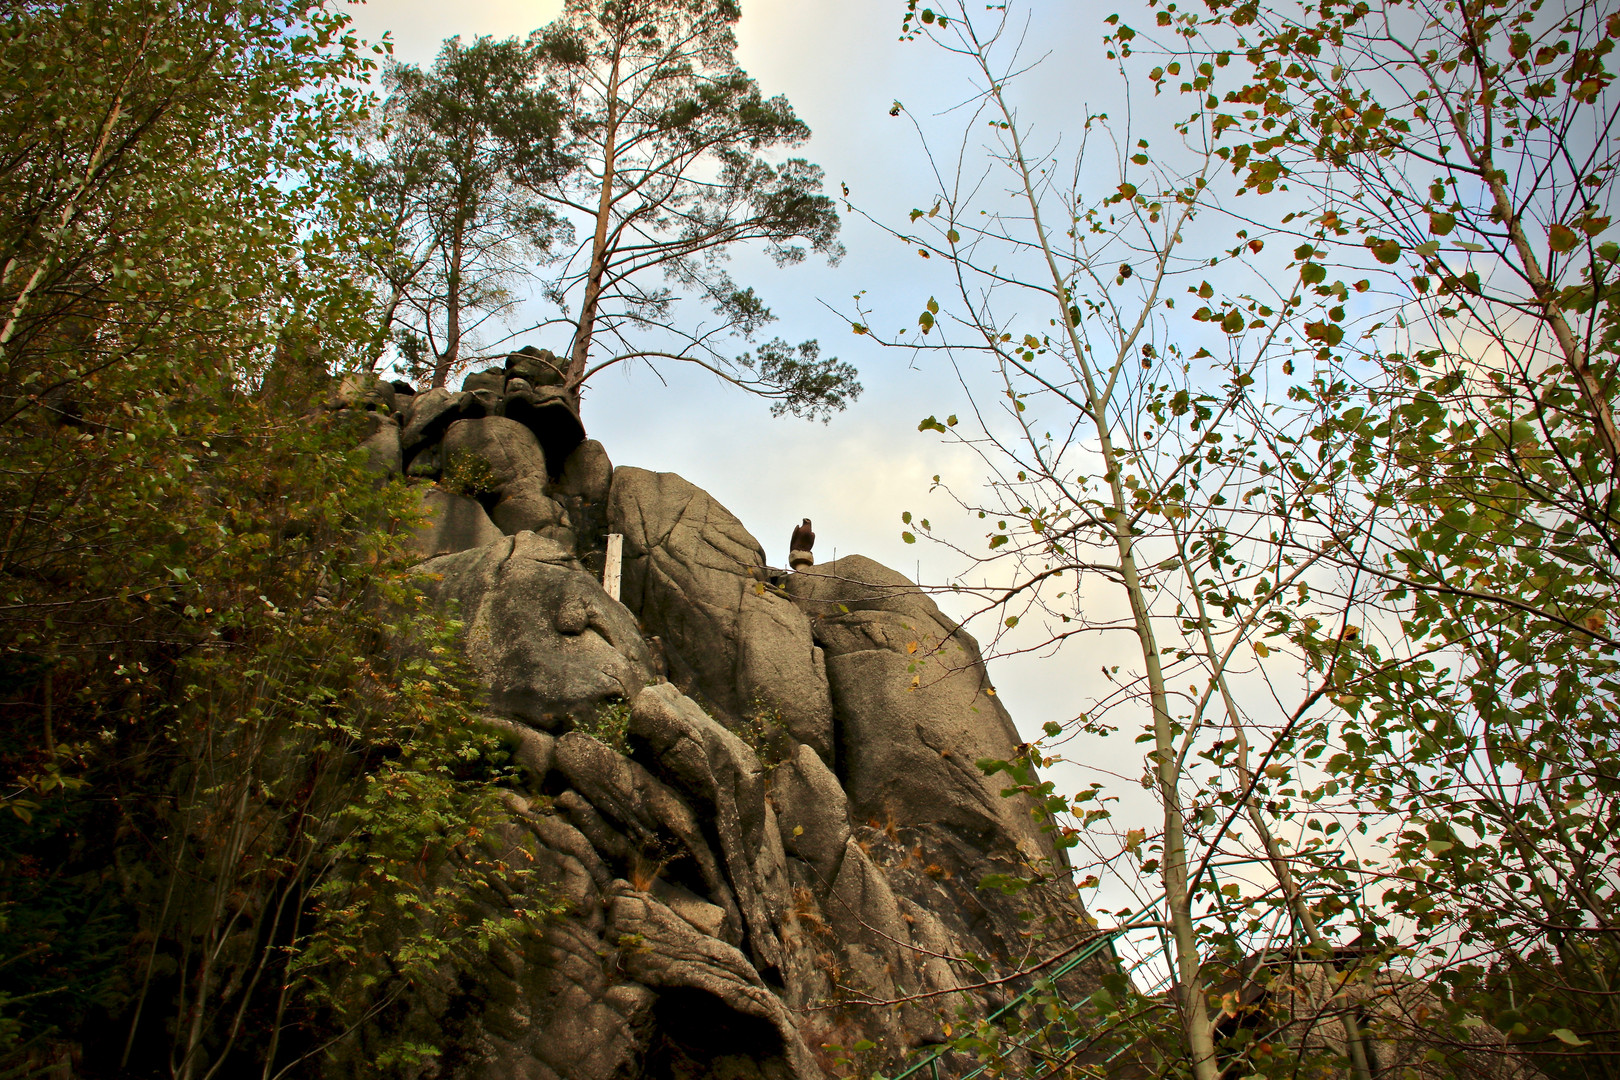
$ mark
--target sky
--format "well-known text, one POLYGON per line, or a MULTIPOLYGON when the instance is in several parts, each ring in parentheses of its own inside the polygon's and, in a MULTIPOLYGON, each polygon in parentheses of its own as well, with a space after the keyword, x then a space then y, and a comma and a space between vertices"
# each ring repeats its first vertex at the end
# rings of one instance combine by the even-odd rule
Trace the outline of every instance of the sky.
MULTIPOLYGON (((974 491, 983 479, 978 460, 917 429, 922 417, 960 412, 966 403, 954 376, 939 361, 881 348, 850 330, 856 293, 878 328, 912 327, 929 296, 949 286, 933 265, 856 214, 845 212, 842 239, 848 253, 836 268, 812 260, 780 271, 761 257, 738 256, 733 276, 756 287, 781 320, 767 331, 795 341, 818 338, 824 352, 857 365, 866 392, 828 424, 770 417, 767 404, 682 365, 607 371, 590 384, 582 409, 589 434, 603 443, 613 463, 678 473, 717 497, 760 540, 774 565, 785 565, 788 534, 803 516, 814 519, 818 560, 859 552, 923 582, 943 582, 964 569, 961 557, 932 544, 902 542, 902 512, 930 518, 937 531, 973 550, 985 550, 987 523, 969 517, 929 488, 936 474, 959 490, 974 491)), ((928 208, 937 185, 910 119, 941 133, 960 128, 963 116, 950 110, 968 96, 966 70, 925 43, 898 41, 903 0, 744 0, 737 58, 767 95, 784 94, 815 135, 798 153, 823 166, 830 194, 848 186, 850 202, 874 219, 900 229, 912 207, 928 208), (896 101, 908 115, 890 115, 896 101)), ((1089 112, 1120 107, 1120 83, 1100 44, 1108 9, 1069 0, 1051 0, 1031 8, 1025 55, 1043 62, 1016 85, 1035 137, 1054 142, 1089 112)), ((1022 733, 1033 739, 1047 721, 1067 722, 1099 691, 1103 665, 1140 663, 1134 638, 1123 633, 1069 644, 1061 653, 1012 656, 992 661, 990 674, 1022 733)), ((398 60, 427 65, 446 36, 525 35, 560 12, 558 0, 468 0, 452 5, 424 0, 372 0, 351 9, 358 29, 370 40, 390 31, 398 60)), ((1127 732, 1070 749, 1097 769, 1133 780, 1142 773, 1141 756, 1127 732)), ((1154 804, 1131 782, 1121 809, 1151 816, 1154 804)), ((959 619, 969 612, 957 597, 939 596, 942 609, 959 619)), ((567 341, 537 337, 532 343, 561 352, 567 341)), ((1073 772, 1059 782, 1081 787, 1092 774, 1073 772)), ((954 151, 948 140, 935 145, 948 158, 954 151)), ((966 143, 972 160, 979 135, 966 143)))

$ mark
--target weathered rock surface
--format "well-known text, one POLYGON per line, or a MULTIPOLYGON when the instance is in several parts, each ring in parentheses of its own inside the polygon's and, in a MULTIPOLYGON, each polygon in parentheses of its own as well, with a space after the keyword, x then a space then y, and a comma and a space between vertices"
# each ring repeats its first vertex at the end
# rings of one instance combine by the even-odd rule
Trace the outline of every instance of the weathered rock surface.
POLYGON ((401 438, 402 447, 407 463, 429 445, 436 444, 450 424, 461 418, 483 414, 482 407, 469 395, 462 393, 452 393, 442 388, 437 388, 411 398, 401 438))
POLYGON ((516 481, 527 478, 543 480, 546 473, 546 462, 538 441, 529 429, 506 417, 487 416, 476 419, 459 420, 449 425, 441 439, 446 468, 460 468, 465 474, 478 476, 484 491, 497 497, 516 481))
POLYGON ((371 420, 372 433, 361 442, 360 447, 365 456, 366 467, 382 476, 394 476, 402 473, 402 458, 400 444, 400 427, 393 416, 381 410, 365 413, 371 420))
POLYGON ((565 460, 560 477, 549 486, 549 493, 566 511, 582 561, 594 572, 600 574, 603 568, 599 554, 605 550, 608 531, 608 503, 613 467, 605 450, 597 440, 586 439, 571 451, 565 460))
MULTIPOLYGON (((469 375, 463 390, 396 397, 406 415, 394 428, 404 471, 459 484, 476 498, 425 486, 430 521, 418 538, 422 587, 463 621, 467 656, 485 688, 485 720, 515 766, 504 800, 509 819, 488 839, 495 857, 534 870, 537 893, 566 912, 482 957, 448 964, 441 980, 372 1021, 334 1075, 365 1072, 366 1048, 406 1037, 442 1049, 418 1075, 486 1080, 820 1080, 836 1067, 824 1047, 870 1039, 887 1067, 940 1036, 941 1022, 997 1005, 966 955, 1009 965, 1057 953, 1091 931, 1035 808, 977 770, 978 759, 1012 759, 1019 739, 990 685, 975 642, 904 577, 857 555, 783 576, 765 566, 761 546, 734 515, 682 477, 614 466, 576 422, 539 416, 560 400, 558 358, 531 349, 508 358, 505 369, 469 375), (598 581, 607 532, 624 534, 623 602, 609 598, 598 581), (1016 896, 977 886, 991 872, 1047 876, 1016 896)), ((1094 983, 1094 971, 1069 977, 1076 997, 1094 983)), ((369 386, 349 407, 370 409, 369 386)))
POLYGON ((577 542, 570 515, 563 504, 548 494, 549 489, 543 478, 530 475, 504 485, 500 499, 489 512, 493 521, 507 536, 528 530, 555 540, 569 550, 576 550, 577 542))
POLYGON ((568 725, 566 718, 585 719, 605 703, 630 699, 655 677, 637 626, 623 606, 610 599, 593 576, 582 570, 570 551, 551 540, 528 533, 506 538, 490 524, 494 538, 479 547, 426 561, 418 569, 427 592, 442 602, 454 602, 465 625, 468 656, 486 682, 490 708, 547 730, 568 725))
POLYGON ((539 349, 533 346, 526 346, 517 352, 508 355, 505 364, 507 379, 522 379, 534 387, 562 385, 564 379, 565 361, 550 351, 539 349))
POLYGON ((924 823, 950 827, 983 844, 1010 841, 1023 857, 1036 860, 1056 855, 1024 800, 1002 798, 1000 777, 986 777, 976 765, 979 760, 1011 760, 1021 740, 1008 714, 994 694, 975 641, 906 578, 858 554, 800 571, 787 578, 786 590, 814 620, 816 640, 823 646, 838 719, 840 771, 855 817, 908 825, 924 823))
POLYGON ((503 401, 504 415, 532 429, 544 451, 552 476, 560 473, 566 458, 584 439, 585 433, 579 418, 577 400, 559 386, 534 386, 528 389, 509 389, 503 401))
POLYGON ((421 500, 426 522, 412 535, 411 544, 422 555, 429 558, 479 548, 500 538, 502 534, 490 519, 480 503, 469 497, 453 494, 437 486, 422 488, 421 500))
POLYGON ((763 550, 737 519, 710 496, 676 475, 631 468, 614 469, 608 504, 609 529, 624 535, 624 601, 664 643, 673 680, 737 724, 746 719, 778 726, 831 761, 834 753, 831 703, 825 670, 805 617, 791 602, 767 588, 763 550))

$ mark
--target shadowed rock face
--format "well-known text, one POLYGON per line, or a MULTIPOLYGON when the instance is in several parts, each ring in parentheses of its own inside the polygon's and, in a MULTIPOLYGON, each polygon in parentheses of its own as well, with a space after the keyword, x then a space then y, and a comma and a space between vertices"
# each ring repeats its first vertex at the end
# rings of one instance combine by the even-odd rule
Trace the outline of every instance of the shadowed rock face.
MULTIPOLYGON (((939 1040, 941 1019, 993 1006, 976 985, 970 953, 1007 965, 1052 955, 1090 932, 1070 887, 1036 885, 1015 897, 976 887, 985 874, 1063 870, 1033 807, 978 772, 977 759, 1013 757, 1019 738, 989 684, 976 644, 903 576, 856 555, 782 578, 735 516, 682 477, 611 465, 598 443, 580 442, 556 470, 541 441, 508 414, 475 416, 477 397, 421 394, 406 424, 411 459, 442 463, 472 453, 488 465, 475 499, 434 489, 419 574, 429 596, 457 608, 470 661, 486 686, 490 729, 508 744, 516 770, 494 856, 530 867, 568 913, 473 964, 447 967, 439 985, 382 1013, 342 1054, 331 1075, 360 1075, 383 1038, 409 1037, 442 1049, 419 1075, 474 1080, 627 1080, 632 1077, 731 1080, 816 1080, 833 1067, 823 1048, 870 1039, 890 1065, 915 1046, 939 1040), (597 582, 606 532, 624 535, 623 602, 610 599, 597 582)), ((546 378, 539 353, 511 360, 503 391, 524 374, 546 378)), ((466 394, 494 394, 490 373, 469 381, 466 394)), ((1096 973, 1071 977, 1077 995, 1096 973)))

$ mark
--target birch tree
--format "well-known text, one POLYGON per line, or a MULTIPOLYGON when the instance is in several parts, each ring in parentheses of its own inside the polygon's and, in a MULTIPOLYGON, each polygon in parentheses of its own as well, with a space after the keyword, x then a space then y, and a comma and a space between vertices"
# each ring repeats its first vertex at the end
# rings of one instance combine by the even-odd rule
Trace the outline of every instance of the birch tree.
MULTIPOLYGON (((1242 912, 1241 923, 1273 911, 1300 928, 1292 947, 1332 954, 1338 897, 1321 895, 1319 853, 1284 836, 1273 821, 1300 751, 1300 723, 1320 714, 1342 675, 1331 662, 1312 680, 1276 679, 1260 663, 1298 622, 1349 626, 1348 594, 1323 588, 1322 545, 1353 542, 1367 515, 1331 521, 1309 510, 1319 472, 1335 455, 1307 456, 1303 436, 1321 419, 1312 401, 1279 416, 1268 411, 1264 389, 1292 351, 1284 335, 1292 283, 1269 281, 1245 262, 1265 250, 1243 232, 1215 258, 1189 241, 1228 219, 1216 192, 1224 168, 1206 129, 1163 158, 1149 148, 1161 133, 1096 114, 1082 117, 1067 156, 1032 146, 1016 94, 1028 63, 1022 25, 1007 14, 913 8, 905 25, 960 58, 974 84, 956 146, 929 149, 940 183, 895 234, 949 274, 909 334, 884 343, 950 359, 970 406, 962 416, 929 416, 919 425, 979 456, 990 477, 986 493, 950 491, 957 504, 993 527, 949 590, 977 598, 999 649, 1084 648, 1083 639, 1120 633, 1134 640, 1132 671, 1103 666, 1104 690, 1076 671, 1074 718, 1048 724, 1049 746, 1135 727, 1148 748, 1139 773, 1160 811, 1153 826, 1115 829, 1100 786, 1067 798, 1019 764, 992 763, 1048 804, 1069 807, 1082 821, 1065 839, 1090 856, 1082 886, 1125 885, 1166 931, 1176 1024, 1164 1064, 1179 1060, 1200 1080, 1217 1077, 1229 1054, 1234 977, 1265 936, 1232 931, 1210 918, 1219 907, 1242 912), (1241 303, 1213 304, 1212 265, 1225 263, 1222 277, 1254 286, 1241 303), (1247 866, 1242 884, 1211 875, 1223 863, 1247 866)), ((1322 1019, 1340 1031, 1341 1064, 1363 1078, 1369 1073, 1351 1008, 1330 1000, 1322 1019)), ((1118 1039, 1158 1038, 1125 1012, 1113 1012, 1118 1039)), ((932 539, 935 525, 908 511, 903 540, 932 539)), ((1032 751, 1032 765, 1062 770, 1057 750, 1032 751)), ((855 333, 875 337, 873 315, 857 312, 855 333)), ((1067 1066, 1099 1045, 1092 1039, 1065 1051, 1067 1066)), ((1064 1022, 1102 1032, 1112 1026, 1077 1014, 1064 1022)))
MULTIPOLYGON (((1607 1069, 1613 998, 1613 706, 1613 409, 1612 78, 1605 65, 1620 18, 1598 6, 1501 3, 1155 5, 1108 21, 1108 52, 1143 86, 1186 109, 1154 130, 1090 114, 1074 158, 1031 147, 1016 104, 1020 20, 910 4, 906 27, 958 53, 972 70, 992 168, 949 173, 896 234, 953 273, 898 345, 951 358, 971 404, 967 413, 921 424, 983 455, 990 495, 950 493, 994 528, 973 556, 982 615, 995 617, 1002 650, 1055 646, 1117 625, 1136 638, 1141 664, 1093 694, 1071 722, 1048 725, 1049 746, 1144 713, 1145 773, 1163 812, 1151 891, 1170 932, 1179 1046, 1194 1076, 1229 1067, 1288 1074, 1311 1047, 1247 1012, 1242 986, 1262 988, 1267 955, 1354 956, 1318 1003, 1317 1024, 1341 1033, 1317 1048, 1317 1066, 1372 1076, 1397 1052, 1458 1075, 1503 1075, 1528 1063, 1549 1071, 1607 1069), (1255 913, 1271 903, 1294 924, 1274 942, 1218 930, 1223 911, 1255 913), (1262 871, 1213 907, 1211 869, 1240 858, 1262 871), (1116 621, 1077 601, 1086 576, 1124 594, 1116 621), (1370 1008, 1371 986, 1426 998, 1415 1012, 1370 1008), (972 203, 984 191, 1019 200, 1016 215, 972 203)), ((1110 866, 1098 791, 1070 800, 1016 767, 1011 775, 1091 824, 1071 837, 1110 866)), ((1152 831, 1125 831, 1126 852, 1153 849, 1152 831)), ((908 514, 906 540, 933 536, 933 526, 908 514)), ((966 137, 953 157, 971 163, 979 141, 966 137)))

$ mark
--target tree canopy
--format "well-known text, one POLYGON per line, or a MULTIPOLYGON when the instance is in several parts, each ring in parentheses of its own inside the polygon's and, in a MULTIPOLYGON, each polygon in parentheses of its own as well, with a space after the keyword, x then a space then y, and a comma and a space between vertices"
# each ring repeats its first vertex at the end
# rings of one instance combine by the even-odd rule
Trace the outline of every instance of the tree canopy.
POLYGON ((359 364, 374 337, 370 299, 351 284, 367 228, 344 141, 365 105, 354 80, 371 66, 340 15, 301 0, 254 0, 204 5, 135 2, 25 4, 0 26, 0 448, 0 1050, 0 1073, 36 1076, 42 1069, 191 1078, 292 1068, 365 1021, 374 971, 354 958, 387 950, 397 960, 386 987, 400 993, 491 926, 464 920, 464 896, 486 873, 465 847, 488 810, 481 738, 469 724, 466 688, 437 619, 417 610, 399 541, 415 518, 406 489, 376 483, 353 450, 368 420, 318 405, 335 395, 331 372, 359 364), (443 869, 442 887, 400 875, 425 861, 443 869))
POLYGON ((485 323, 505 315, 523 297, 510 286, 533 276, 536 262, 549 258, 553 242, 567 237, 567 225, 516 177, 545 178, 560 125, 557 103, 535 85, 541 58, 535 49, 519 41, 482 38, 468 45, 451 38, 428 72, 409 64, 390 64, 384 73, 383 129, 361 176, 385 227, 376 240, 375 272, 383 293, 382 331, 391 329, 406 373, 440 387, 463 362, 463 342, 485 323))
POLYGON ((565 381, 575 390, 601 368, 629 360, 661 357, 698 363, 735 385, 773 399, 775 411, 825 417, 860 393, 853 366, 822 358, 814 341, 794 347, 777 338, 751 354, 728 358, 719 350, 730 335, 751 338, 774 318, 751 286, 738 285, 724 269, 730 252, 740 245, 761 244, 779 266, 800 262, 811 252, 836 260, 842 252, 833 200, 821 193, 822 170, 800 157, 772 163, 769 151, 801 146, 811 134, 783 96, 767 98, 733 60, 739 5, 727 0, 568 0, 563 17, 536 34, 545 62, 545 84, 568 116, 557 150, 563 164, 555 179, 535 182, 535 191, 583 222, 580 242, 549 287, 550 296, 566 310, 572 330, 565 381), (707 306, 718 321, 699 324, 679 307, 688 297, 707 306))

